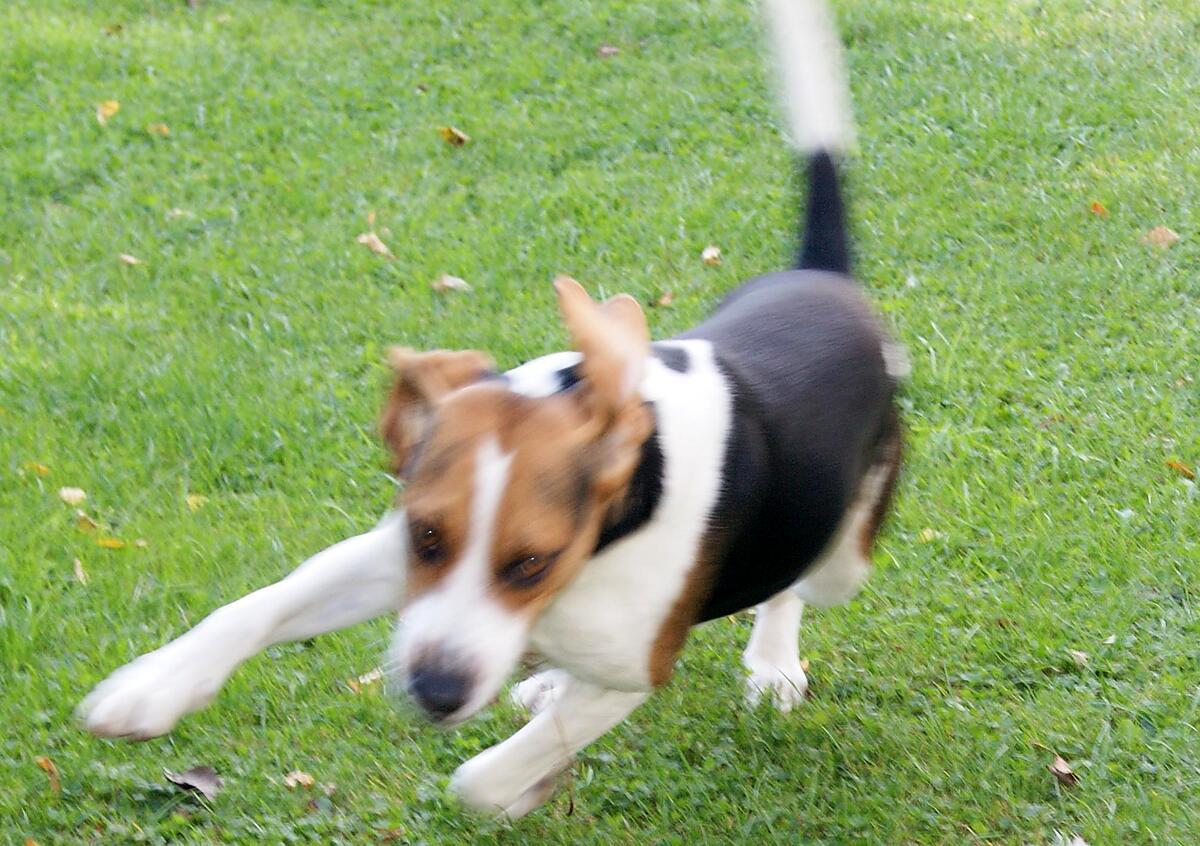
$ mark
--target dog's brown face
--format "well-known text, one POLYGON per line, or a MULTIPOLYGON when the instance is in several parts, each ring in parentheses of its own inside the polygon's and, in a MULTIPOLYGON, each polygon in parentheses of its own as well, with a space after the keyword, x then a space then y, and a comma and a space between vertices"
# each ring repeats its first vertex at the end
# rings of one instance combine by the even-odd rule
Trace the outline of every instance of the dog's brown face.
POLYGON ((561 278, 555 284, 567 328, 581 353, 580 383, 574 390, 546 397, 526 397, 510 390, 502 379, 490 378, 490 360, 479 352, 393 350, 390 358, 397 378, 381 419, 381 432, 393 455, 396 472, 406 483, 400 502, 406 513, 410 538, 405 613, 392 653, 407 688, 428 716, 443 722, 460 722, 490 701, 521 656, 532 621, 589 559, 608 508, 626 489, 654 423, 637 392, 650 343, 643 313, 633 298, 619 297, 597 305, 575 281, 561 278))

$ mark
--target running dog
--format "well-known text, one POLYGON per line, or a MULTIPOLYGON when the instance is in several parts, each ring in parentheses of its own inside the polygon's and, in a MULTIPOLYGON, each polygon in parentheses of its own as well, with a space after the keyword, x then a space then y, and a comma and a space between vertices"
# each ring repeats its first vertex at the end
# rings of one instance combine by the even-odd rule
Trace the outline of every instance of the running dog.
POLYGON ((524 655, 534 654, 550 668, 513 689, 534 716, 520 731, 458 767, 451 787, 470 807, 516 819, 544 802, 574 754, 625 718, 670 676, 690 627, 755 605, 758 611, 744 656, 749 700, 767 698, 784 711, 802 700, 808 683, 798 658, 797 633, 804 602, 826 607, 854 596, 871 569, 871 550, 899 471, 901 433, 894 401, 903 361, 853 279, 837 165, 852 132, 840 48, 824 7, 815 0, 764 0, 782 72, 781 89, 809 198, 795 268, 754 278, 731 293, 707 321, 673 338, 652 343, 641 307, 628 295, 597 303, 571 278, 555 280, 558 303, 575 351, 550 354, 499 374, 481 351, 390 351, 394 380, 379 426, 403 493, 379 526, 316 554, 288 577, 217 610, 189 632, 110 675, 80 705, 81 719, 95 735, 141 739, 168 733, 180 718, 205 706, 239 664, 271 644, 310 637, 384 614, 400 615, 386 672, 430 720, 448 726, 462 722, 493 701, 524 655))

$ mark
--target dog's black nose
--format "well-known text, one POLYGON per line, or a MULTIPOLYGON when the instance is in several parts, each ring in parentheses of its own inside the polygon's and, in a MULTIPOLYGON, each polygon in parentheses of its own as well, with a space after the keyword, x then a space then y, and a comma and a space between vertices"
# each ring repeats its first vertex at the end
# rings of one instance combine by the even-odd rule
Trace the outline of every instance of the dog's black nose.
POLYGON ((433 719, 445 718, 461 708, 467 699, 468 679, 465 674, 426 666, 417 666, 410 675, 407 690, 421 708, 433 719))

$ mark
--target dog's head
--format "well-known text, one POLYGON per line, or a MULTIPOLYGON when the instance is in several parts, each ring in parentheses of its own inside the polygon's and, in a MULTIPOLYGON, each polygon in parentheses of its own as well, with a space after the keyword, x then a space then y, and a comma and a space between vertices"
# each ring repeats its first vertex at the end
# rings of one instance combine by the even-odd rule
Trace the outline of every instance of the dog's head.
POLYGON ((381 433, 393 456, 395 473, 405 482, 401 497, 410 536, 405 607, 392 649, 392 662, 405 687, 428 717, 444 724, 459 723, 490 702, 524 653, 529 630, 540 611, 568 584, 593 553, 606 513, 627 488, 653 426, 653 417, 638 393, 650 342, 644 314, 635 300, 624 295, 597 304, 576 281, 561 276, 554 283, 564 322, 581 359, 576 387, 547 397, 527 397, 511 391, 502 378, 493 378, 489 357, 476 351, 390 352, 396 380, 381 417, 381 433))

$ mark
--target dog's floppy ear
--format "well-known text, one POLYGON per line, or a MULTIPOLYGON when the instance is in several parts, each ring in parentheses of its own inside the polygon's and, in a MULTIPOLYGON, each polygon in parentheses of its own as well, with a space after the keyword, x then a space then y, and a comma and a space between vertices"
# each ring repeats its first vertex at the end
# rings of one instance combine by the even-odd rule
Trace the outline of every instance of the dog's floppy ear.
POLYGON ((395 375, 393 387, 380 416, 379 428, 382 438, 392 453, 394 471, 400 475, 414 447, 419 441, 437 402, 455 390, 477 380, 493 368, 491 359, 483 352, 438 350, 420 353, 400 346, 388 349, 388 361, 395 375))
POLYGON ((649 349, 649 333, 645 317, 637 301, 627 294, 618 295, 601 304, 594 302, 578 282, 566 276, 558 276, 554 283, 565 325, 574 345, 583 355, 579 374, 587 382, 597 413, 610 418, 632 401, 641 402, 637 395, 649 349))
POLYGON ((583 356, 580 366, 581 385, 584 389, 583 399, 597 431, 600 464, 596 481, 602 495, 614 494, 627 482, 640 459, 642 445, 652 432, 654 419, 640 397, 639 389, 650 348, 649 332, 644 313, 635 299, 624 293, 599 304, 593 301, 579 283, 567 276, 559 276, 554 282, 563 319, 574 346, 583 356))

